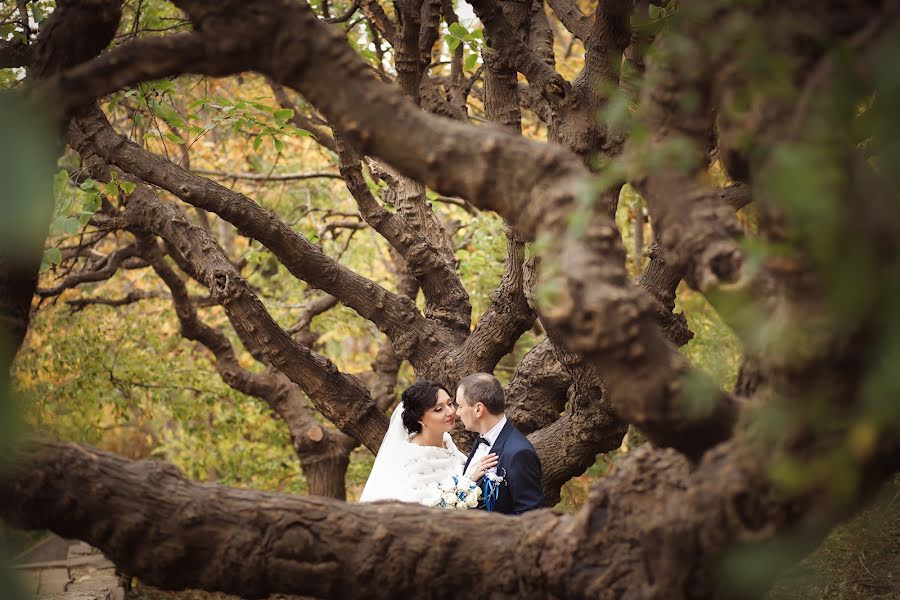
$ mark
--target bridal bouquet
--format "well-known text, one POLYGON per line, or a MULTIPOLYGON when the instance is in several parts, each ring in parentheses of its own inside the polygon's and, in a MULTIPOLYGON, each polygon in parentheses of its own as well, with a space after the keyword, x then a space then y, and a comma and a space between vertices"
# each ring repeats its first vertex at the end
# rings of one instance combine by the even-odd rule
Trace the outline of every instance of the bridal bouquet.
POLYGON ((479 486, 467 477, 460 475, 453 475, 437 483, 437 491, 432 506, 453 509, 462 509, 475 508, 477 505, 482 492, 479 486))

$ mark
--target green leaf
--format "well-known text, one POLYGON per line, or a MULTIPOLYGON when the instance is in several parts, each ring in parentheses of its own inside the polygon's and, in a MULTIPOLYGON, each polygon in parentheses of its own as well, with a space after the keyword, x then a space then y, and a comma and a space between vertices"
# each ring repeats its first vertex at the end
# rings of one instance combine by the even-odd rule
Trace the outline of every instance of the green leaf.
POLYGON ((99 195, 95 194, 85 200, 83 204, 83 211, 89 213, 87 214, 92 214, 98 210, 101 204, 101 201, 99 195))
POLYGON ((257 135, 259 136, 256 136, 253 142, 253 146, 254 150, 259 150, 259 149, 263 142, 263 138, 261 135, 257 135))
POLYGON ((169 140, 179 144, 185 144, 185 141, 179 136, 173 133, 168 133, 164 135, 169 140))
POLYGON ((107 195, 112 196, 118 196, 118 187, 115 181, 111 181, 104 185, 104 190, 107 195))
POLYGON ((62 196, 67 189, 69 174, 67 170, 63 169, 55 173, 54 180, 54 190, 57 195, 62 196))
POLYGON ((81 225, 76 218, 65 216, 58 216, 51 224, 51 232, 58 233, 62 233, 68 235, 76 235, 80 230, 81 225))
POLYGON ((88 178, 80 184, 80 188, 85 191, 89 191, 93 190, 95 191, 99 191, 98 183, 92 178, 88 178))
POLYGON ((119 184, 123 192, 130 194, 134 192, 136 188, 136 184, 132 182, 128 181, 123 181, 119 184))
POLYGON ((62 231, 68 235, 75 235, 79 233, 81 229, 81 224, 78 219, 69 217, 64 220, 62 224, 62 231))
POLYGON ((174 83, 170 80, 162 80, 155 82, 154 86, 155 86, 157 90, 163 93, 167 93, 171 91, 174 87, 174 83))
POLYGON ((281 109, 275 111, 274 114, 275 119, 279 121, 286 121, 290 119, 294 116, 294 111, 291 109, 281 109))
POLYGON ((42 272, 47 270, 52 265, 56 265, 60 263, 62 259, 61 251, 58 248, 53 247, 44 249, 41 267, 42 272))
POLYGON ((474 69, 477 63, 478 55, 474 53, 467 55, 465 62, 465 69, 470 70, 474 69))
POLYGON ((276 149, 279 153, 283 151, 284 146, 283 142, 278 138, 273 136, 273 141, 276 149))
POLYGON ((469 35, 469 31, 461 24, 458 22, 454 22, 449 27, 449 31, 451 35, 460 39, 465 39, 469 35))
POLYGON ((451 52, 455 52, 456 48, 457 48, 461 41, 461 40, 451 35, 447 34, 444 38, 448 45, 451 52))
POLYGON ((39 24, 46 18, 46 14, 40 5, 36 1, 31 5, 34 18, 35 21, 39 24))
POLYGON ((167 121, 171 123, 177 120, 181 120, 180 114, 172 108, 166 104, 159 104, 154 107, 154 113, 158 116, 167 121))

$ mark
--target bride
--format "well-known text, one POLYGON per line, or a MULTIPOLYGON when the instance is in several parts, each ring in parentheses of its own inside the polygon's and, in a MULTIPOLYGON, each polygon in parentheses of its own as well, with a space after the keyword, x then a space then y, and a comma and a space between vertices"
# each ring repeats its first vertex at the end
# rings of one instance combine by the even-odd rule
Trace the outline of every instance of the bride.
MULTIPOLYGON (((366 484, 360 497, 361 502, 392 500, 429 504, 435 497, 436 483, 452 475, 462 475, 466 456, 459 451, 449 433, 454 429, 456 421, 456 409, 448 391, 437 383, 419 380, 402 393, 402 403, 396 408, 366 484)), ((496 455, 490 454, 477 464, 471 478, 476 481, 497 462, 496 455)))

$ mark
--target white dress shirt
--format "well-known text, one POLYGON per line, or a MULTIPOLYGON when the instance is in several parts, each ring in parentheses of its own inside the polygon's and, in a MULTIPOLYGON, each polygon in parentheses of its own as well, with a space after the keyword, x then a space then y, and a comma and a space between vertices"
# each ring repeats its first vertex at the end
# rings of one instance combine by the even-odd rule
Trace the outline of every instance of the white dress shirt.
POLYGON ((482 436, 488 441, 488 444, 478 443, 478 447, 475 452, 464 474, 470 476, 476 465, 479 460, 491 452, 491 449, 499 436, 507 421, 505 414, 498 423, 493 428, 482 436))

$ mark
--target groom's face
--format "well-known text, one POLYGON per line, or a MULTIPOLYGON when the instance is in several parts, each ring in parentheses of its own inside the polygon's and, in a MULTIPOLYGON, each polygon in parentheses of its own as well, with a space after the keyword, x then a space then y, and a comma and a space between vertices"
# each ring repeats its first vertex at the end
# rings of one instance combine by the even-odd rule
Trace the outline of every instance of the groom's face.
POLYGON ((457 414, 464 426, 469 431, 476 431, 475 426, 477 418, 474 407, 470 406, 469 402, 465 395, 463 388, 459 387, 456 394, 457 414))

